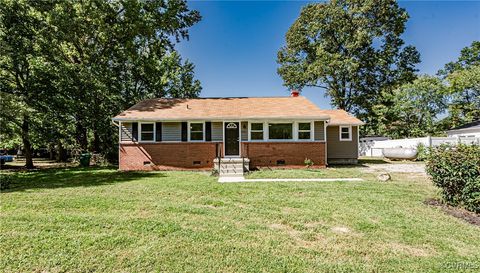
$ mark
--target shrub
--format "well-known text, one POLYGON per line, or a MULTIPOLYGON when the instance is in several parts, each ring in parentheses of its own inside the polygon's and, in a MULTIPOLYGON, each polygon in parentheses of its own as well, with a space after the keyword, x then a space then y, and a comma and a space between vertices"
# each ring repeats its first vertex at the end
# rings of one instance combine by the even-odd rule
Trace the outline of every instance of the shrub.
POLYGON ((426 169, 428 174, 432 177, 433 182, 436 186, 441 188, 442 196, 445 201, 452 205, 460 205, 471 211, 480 213, 480 146, 476 145, 470 145, 460 144, 456 146, 444 145, 431 149, 427 157, 426 169))
POLYGON ((304 163, 307 168, 309 168, 313 166, 314 164, 313 160, 309 159, 310 158, 305 158, 304 163))
POLYGON ((419 161, 423 161, 427 159, 428 153, 429 148, 424 145, 423 143, 419 143, 417 146, 417 156, 416 160, 419 161))
POLYGON ((219 172, 216 168, 212 168, 210 175, 213 176, 219 176, 219 172))
POLYGON ((93 165, 95 165, 105 167, 109 165, 108 161, 104 155, 96 153, 97 154, 92 154, 92 158, 91 161, 93 165))

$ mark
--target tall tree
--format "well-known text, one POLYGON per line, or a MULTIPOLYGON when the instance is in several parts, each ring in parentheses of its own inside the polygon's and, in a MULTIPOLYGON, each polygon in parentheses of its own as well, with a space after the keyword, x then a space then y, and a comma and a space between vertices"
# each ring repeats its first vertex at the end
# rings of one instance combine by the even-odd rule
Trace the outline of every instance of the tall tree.
POLYGON ((378 130, 384 135, 390 136, 394 138, 413 137, 421 137, 438 133, 437 122, 439 115, 446 111, 446 87, 439 78, 431 76, 421 76, 411 83, 405 84, 395 89, 388 99, 392 102, 390 106, 379 105, 374 108, 378 117, 386 117, 379 119, 378 126, 378 130))
POLYGON ((415 77, 415 66, 420 60, 419 54, 413 46, 405 46, 401 36, 405 29, 405 24, 408 19, 408 15, 406 11, 398 6, 397 2, 393 0, 333 0, 326 3, 320 3, 310 4, 303 8, 299 17, 289 29, 286 35, 286 46, 280 49, 277 61, 280 65, 278 72, 284 81, 284 85, 290 88, 317 87, 324 89, 331 98, 333 106, 356 114, 363 118, 372 116, 374 106, 378 104, 389 104, 386 99, 393 89, 403 83, 412 81, 415 77))
POLYGON ((133 0, 105 2, 105 1, 92 0, 79 2, 61 2, 54 6, 49 19, 58 29, 56 39, 58 62, 68 76, 63 84, 76 103, 71 105, 76 125, 77 140, 83 150, 87 149, 89 135, 93 137, 91 149, 97 152, 115 146, 111 144, 112 129, 110 118, 124 107, 130 106, 140 99, 155 96, 177 95, 190 96, 197 96, 201 88, 198 80, 193 80, 193 65, 187 62, 183 63, 174 48, 175 42, 188 37, 188 28, 201 19, 198 12, 189 10, 184 0, 160 1, 145 1, 133 0), (173 89, 180 89, 185 93, 178 93, 173 89), (185 80, 178 82, 178 78, 185 80))
MULTIPOLYGON (((189 10, 185 0, 153 1, 131 0, 41 1, 15 0, 0 0, 0 39, 2 51, 0 62, 1 92, 13 95, 22 107, 22 123, 17 131, 21 132, 27 157, 27 167, 34 167, 31 159, 32 133, 40 144, 56 141, 56 146, 71 143, 72 134, 80 149, 106 153, 115 152, 116 131, 111 124, 111 117, 142 99, 157 96, 196 97, 201 89, 200 82, 193 77, 194 65, 187 61, 183 61, 174 46, 183 39, 188 39, 188 29, 202 18, 196 10, 189 10)), ((0 109, 3 114, 14 109, 0 109)))
MULTIPOLYGON (((53 74, 51 63, 44 57, 51 29, 44 19, 42 11, 25 1, 1 0, 0 5, 0 47, 2 51, 0 55, 0 97, 7 99, 7 94, 14 96, 15 107, 1 110, 14 112, 20 116, 18 124, 16 119, 7 120, 11 126, 17 126, 20 133, 25 154, 27 168, 33 168, 31 133, 31 127, 39 108, 42 104, 47 93, 51 93, 52 88, 51 81, 53 74)), ((2 114, 3 118, 9 114, 2 114)))
POLYGON ((475 41, 468 47, 466 47, 461 50, 460 57, 454 62, 447 63, 444 68, 437 73, 450 84, 448 90, 450 96, 449 107, 448 111, 449 115, 446 129, 458 126, 476 120, 480 119, 480 41, 475 41))

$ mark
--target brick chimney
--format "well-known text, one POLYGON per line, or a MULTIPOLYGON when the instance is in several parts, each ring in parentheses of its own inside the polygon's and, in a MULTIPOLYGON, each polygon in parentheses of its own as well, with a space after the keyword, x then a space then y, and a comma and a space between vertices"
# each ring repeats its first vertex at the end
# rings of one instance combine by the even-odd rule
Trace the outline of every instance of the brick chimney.
POLYGON ((300 93, 298 90, 292 89, 291 92, 291 97, 298 97, 300 93))

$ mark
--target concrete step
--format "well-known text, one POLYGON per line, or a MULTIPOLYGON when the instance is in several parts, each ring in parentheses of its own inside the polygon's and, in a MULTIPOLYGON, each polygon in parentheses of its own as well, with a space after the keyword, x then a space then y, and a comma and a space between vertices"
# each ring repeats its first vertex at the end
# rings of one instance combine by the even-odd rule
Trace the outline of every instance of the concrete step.
POLYGON ((219 173, 244 173, 243 170, 239 169, 241 170, 229 169, 223 169, 219 171, 221 172, 219 173))
POLYGON ((243 178, 244 174, 244 169, 248 169, 249 164, 250 160, 247 158, 215 158, 214 161, 215 168, 219 169, 219 176, 223 178, 243 178))
MULTIPOLYGON (((250 160, 247 158, 220 158, 220 162, 221 164, 228 163, 248 163, 250 160)), ((215 158, 214 161, 214 163, 218 163, 219 159, 217 158, 215 158)))
POLYGON ((243 177, 243 173, 220 173, 219 176, 222 177, 243 177))
POLYGON ((223 164, 219 166, 221 167, 219 168, 224 169, 243 169, 243 165, 241 164, 223 164))

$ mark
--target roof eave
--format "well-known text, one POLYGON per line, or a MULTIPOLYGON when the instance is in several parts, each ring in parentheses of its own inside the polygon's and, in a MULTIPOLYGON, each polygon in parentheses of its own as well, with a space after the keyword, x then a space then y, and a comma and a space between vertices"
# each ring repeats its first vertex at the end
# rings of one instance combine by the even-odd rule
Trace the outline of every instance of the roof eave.
POLYGON ((330 116, 326 115, 320 115, 318 116, 311 116, 289 117, 263 117, 259 116, 243 117, 196 117, 174 118, 165 118, 157 117, 153 118, 151 117, 147 118, 131 117, 119 117, 117 116, 111 119, 114 121, 186 121, 195 120, 199 121, 208 120, 330 120, 330 116))
POLYGON ((328 124, 331 126, 349 126, 347 125, 356 126, 361 126, 366 124, 366 123, 359 121, 361 122, 332 122, 328 124))

